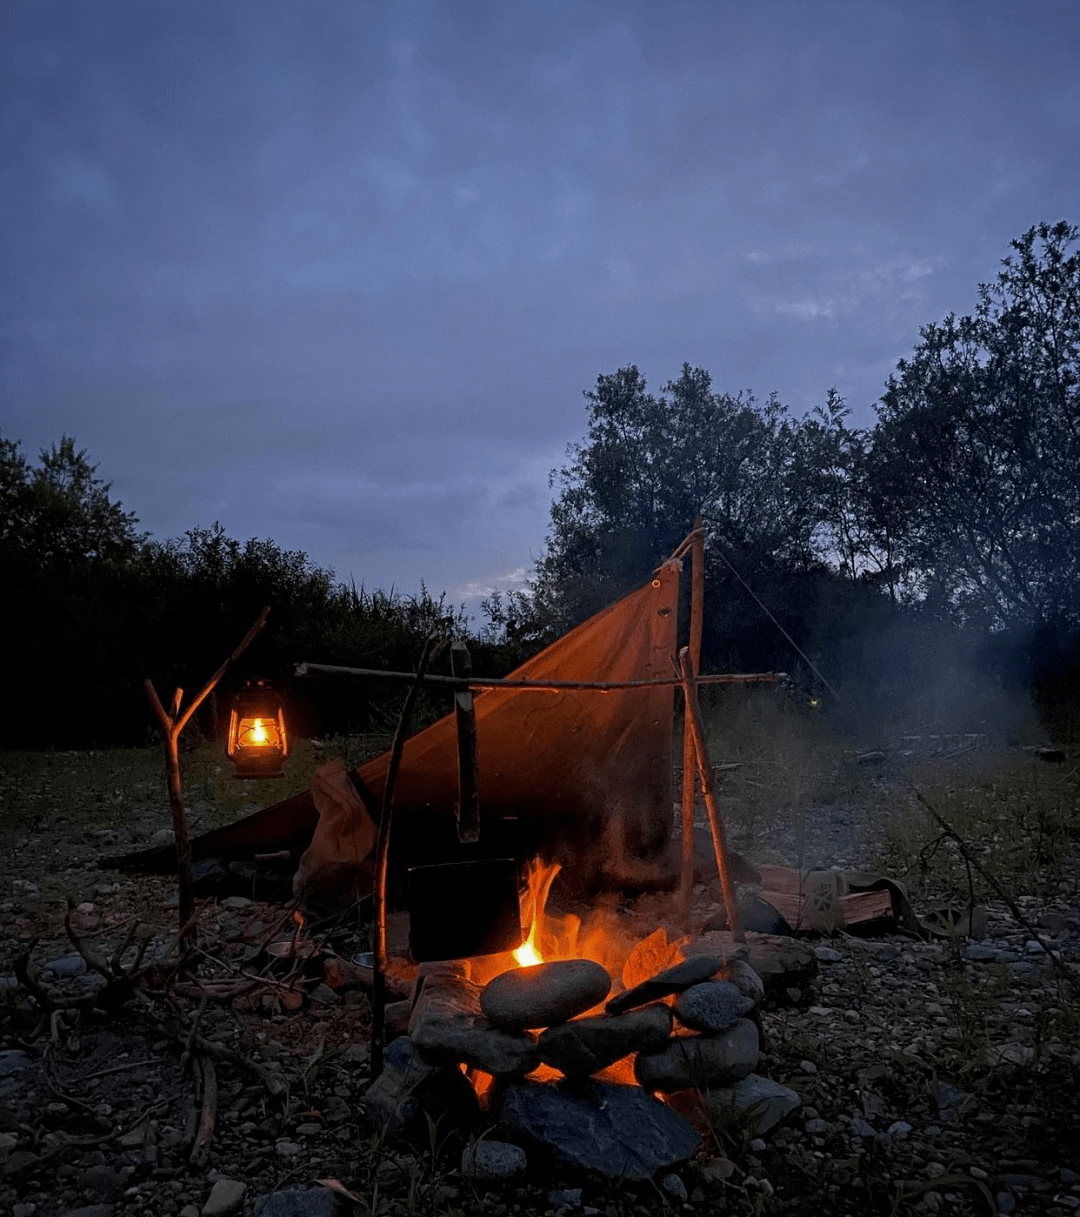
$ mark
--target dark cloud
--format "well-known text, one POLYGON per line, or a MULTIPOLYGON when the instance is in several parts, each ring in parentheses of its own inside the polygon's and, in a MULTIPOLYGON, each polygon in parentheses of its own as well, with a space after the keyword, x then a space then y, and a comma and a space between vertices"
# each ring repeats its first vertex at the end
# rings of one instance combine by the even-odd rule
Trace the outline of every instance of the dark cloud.
POLYGON ((866 423, 885 377, 928 321, 973 307, 977 282, 992 277, 1010 239, 1041 219, 1075 219, 1080 93, 1075 60, 1080 11, 1071 0, 881 4, 577 2, 441 4, 190 0, 184 4, 15 4, 14 36, 0 47, 0 183, 7 217, 0 239, 0 428, 33 451, 73 433, 147 528, 163 538, 220 519, 233 536, 267 535, 362 583, 467 594, 526 569, 544 540, 550 470, 585 429, 581 393, 602 373, 636 361, 657 388, 687 360, 711 369, 717 388, 775 392, 801 414, 836 386, 866 423))

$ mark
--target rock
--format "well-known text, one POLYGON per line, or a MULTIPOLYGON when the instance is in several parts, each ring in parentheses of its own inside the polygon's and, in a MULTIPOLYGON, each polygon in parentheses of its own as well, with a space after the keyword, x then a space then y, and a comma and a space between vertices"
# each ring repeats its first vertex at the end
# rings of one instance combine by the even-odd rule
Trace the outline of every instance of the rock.
POLYGON ((548 1193, 547 1202, 557 1210, 569 1207, 573 1208, 580 1207, 582 1203, 582 1188, 577 1188, 555 1189, 548 1193))
POLYGON ((387 1003, 384 1012, 384 1018, 387 1037, 396 1038, 407 1034, 412 1011, 412 1002, 408 1000, 387 1003))
POLYGON ((36 1064, 36 1058, 18 1049, 0 1051, 0 1078, 12 1076, 23 1070, 36 1064))
POLYGON ((72 954, 52 960, 45 965, 45 970, 51 971, 55 976, 62 979, 78 977, 84 975, 87 970, 86 962, 80 954, 72 954))
POLYGON ((801 1105, 801 1098, 796 1092, 776 1082, 751 1072, 732 1086, 715 1089, 703 1096, 707 1111, 725 1114, 734 1110, 743 1114, 757 1136, 769 1131, 783 1119, 801 1105))
POLYGON ((148 844, 152 848, 158 848, 173 845, 175 840, 173 830, 168 828, 161 828, 153 833, 148 844))
POLYGON ((121 1180, 119 1175, 113 1167, 104 1163, 89 1166, 79 1174, 77 1181, 79 1187, 86 1192, 105 1198, 113 1196, 121 1187, 121 1180))
POLYGON ((496 1117, 508 1136, 528 1141, 551 1156, 559 1166, 597 1173, 608 1179, 645 1180, 686 1160, 698 1146, 700 1135, 668 1106, 636 1087, 587 1080, 555 1084, 515 1083, 506 1088, 496 1117))
POLYGON ((443 1120, 446 1126, 467 1131, 479 1116, 479 1104, 473 1087, 455 1065, 436 1065, 426 1061, 409 1037, 400 1037, 387 1046, 383 1071, 368 1089, 364 1097, 364 1105, 371 1120, 391 1136, 422 1135, 426 1127, 426 1115, 443 1120))
MULTIPOLYGON (((758 896, 749 894, 741 897, 738 902, 738 909, 742 930, 788 936, 794 936, 794 931, 791 926, 775 906, 758 896)), ((705 921, 701 929, 706 932, 728 929, 728 919, 726 909, 722 908, 705 921)))
POLYGON ((725 1031, 755 1006, 754 1001, 741 993, 737 986, 728 981, 711 981, 692 986, 679 995, 674 1008, 675 1017, 685 1026, 699 1032, 714 1033, 725 1031))
POLYGON ((763 1000, 765 996, 765 987, 761 978, 746 960, 737 960, 726 965, 721 974, 723 978, 735 985, 744 996, 752 999, 755 1003, 763 1000))
POLYGON ((609 1000, 605 1008, 609 1014, 618 1014, 685 990, 712 977, 725 965, 726 957, 722 955, 703 954, 688 958, 609 1000))
POLYGON ((476 1181, 503 1181, 516 1178, 524 1174, 527 1164, 525 1152, 518 1146, 506 1142, 491 1140, 483 1140, 469 1144, 463 1151, 461 1161, 461 1172, 466 1178, 476 1181))
POLYGON ((665 1176, 660 1180, 660 1188, 675 1201, 682 1203, 689 1199, 688 1193, 684 1183, 677 1174, 672 1173, 665 1176))
POLYGON ((280 1191, 258 1198, 256 1202, 256 1217, 336 1217, 345 1209, 336 1193, 326 1188, 310 1188, 280 1191))
POLYGON ((820 963, 839 963, 843 961, 844 957, 841 952, 827 946, 819 946, 814 948, 814 955, 820 963))
POLYGON ((702 956, 719 956, 726 965, 736 960, 749 960, 751 950, 745 942, 737 942, 729 931, 710 931, 692 939, 680 948, 684 959, 702 956))
POLYGON ((242 895, 228 896, 221 900, 220 904, 221 908, 231 911, 240 911, 253 903, 252 898, 242 895))
POLYGON ((661 1004, 653 1004, 621 1015, 603 1015, 579 1019, 552 1027, 542 1033, 539 1040, 540 1060, 569 1076, 582 1076, 598 1072, 633 1052, 658 1049, 666 1043, 670 1035, 672 1018, 670 1008, 661 1004))
POLYGON ((731 1084, 750 1074, 757 1066, 759 1058, 759 1039, 757 1027, 747 1019, 740 1019, 727 1031, 717 1035, 704 1035, 672 1038, 666 1047, 656 1052, 638 1054, 635 1064, 635 1075, 642 1087, 649 1091, 659 1090, 665 1093, 691 1087, 700 1089, 731 1084))
POLYGON ((745 944, 737 944, 730 933, 725 931, 714 931, 691 941, 682 949, 686 958, 705 953, 722 954, 728 957, 745 958, 761 979, 767 993, 782 993, 785 988, 805 984, 816 975, 818 964, 811 947, 800 940, 779 935, 747 931, 745 944))
POLYGON ((726 1183, 735 1172, 736 1166, 731 1160, 723 1156, 715 1156, 695 1162, 695 1172, 702 1181, 711 1184, 726 1183))
POLYGON ((247 1187, 245 1182, 220 1177, 214 1183, 209 1196, 201 1209, 201 1217, 227 1217, 239 1211, 242 1206, 247 1187))
POLYGON ((436 1063, 454 1064, 462 1062, 496 1076, 524 1075, 537 1067, 540 1058, 535 1039, 519 1031, 511 1031, 495 1025, 481 1014, 480 987, 450 971, 428 972, 425 976, 409 1021, 409 1037, 426 1058, 436 1063))
POLYGON ((592 1008, 604 999, 611 990, 611 978, 602 966, 590 960, 576 959, 534 965, 510 970, 496 977, 485 986, 480 995, 480 1006, 487 1018, 498 1026, 517 1031, 547 1027, 564 1022, 592 1008))
POLYGON ((1036 1052, 1033 1046, 1026 1044, 1013 1042, 1003 1044, 992 1045, 987 1052, 987 1063, 993 1067, 1011 1066, 1019 1068, 1031 1066, 1036 1058, 1036 1052))
POLYGON ((64 1209, 61 1217, 114 1217, 114 1206, 110 1204, 94 1204, 74 1209, 64 1209))

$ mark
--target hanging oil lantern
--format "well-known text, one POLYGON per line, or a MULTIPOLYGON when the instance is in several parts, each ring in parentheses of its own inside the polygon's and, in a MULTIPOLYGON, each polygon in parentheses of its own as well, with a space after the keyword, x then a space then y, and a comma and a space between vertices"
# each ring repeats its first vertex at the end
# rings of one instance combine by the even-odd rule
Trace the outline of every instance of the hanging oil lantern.
POLYGON ((226 751, 234 767, 234 776, 238 778, 274 778, 282 776, 288 751, 288 743, 282 698, 263 679, 248 680, 234 699, 230 714, 226 751))

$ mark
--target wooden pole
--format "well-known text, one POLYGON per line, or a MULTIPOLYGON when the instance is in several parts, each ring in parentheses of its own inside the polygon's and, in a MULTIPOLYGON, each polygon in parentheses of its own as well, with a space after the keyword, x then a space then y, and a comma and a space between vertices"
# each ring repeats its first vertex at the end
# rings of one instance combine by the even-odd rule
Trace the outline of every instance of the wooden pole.
MULTIPOLYGON (((466 689, 454 692, 459 768, 459 799, 455 809, 459 842, 476 843, 480 836, 479 784, 477 728, 472 690, 466 689)), ((471 658, 464 641, 453 641, 451 648, 451 663, 454 674, 467 678, 472 675, 471 658)))
MULTIPOLYGON (((677 905, 682 926, 688 933, 691 927, 691 908, 694 862, 694 799, 695 791, 694 768, 694 747, 690 721, 690 707, 685 705, 684 714, 681 808, 681 871, 677 905)), ((691 557, 691 595, 688 650, 695 674, 700 665, 704 594, 704 532, 702 518, 699 513, 695 520, 690 549, 691 557)))
POLYGON ((712 767, 707 748, 696 691, 694 667, 688 649, 684 647, 679 656, 684 698, 688 710, 687 723, 692 736, 694 757, 708 816, 718 873, 730 930, 736 941, 745 941, 738 912, 737 897, 728 862, 725 830, 719 813, 712 782, 712 767))
MULTIPOLYGON (((633 689, 681 686, 681 679, 677 677, 610 682, 532 680, 511 678, 462 677, 438 674, 425 674, 424 683, 433 687, 479 690, 504 688, 557 693, 576 691, 610 692, 633 689)), ((346 667, 303 662, 295 666, 294 673, 299 678, 326 677, 357 679, 380 679, 398 683, 413 683, 418 673, 346 667)), ((696 685, 774 683, 784 678, 785 673, 712 674, 697 677, 696 685)))
POLYGON ((387 928, 388 868, 394 788, 415 703, 423 684, 427 668, 443 645, 442 641, 429 637, 425 642, 418 667, 407 695, 395 732, 383 790, 376 848, 373 911, 375 930, 372 996, 371 1079, 375 1079, 382 1073, 385 1041, 386 971, 389 959, 387 928))
POLYGON ((168 799, 172 816, 177 863, 180 939, 185 945, 195 942, 197 928, 194 919, 194 901, 190 841, 186 812, 183 801, 179 752, 179 736, 197 708, 212 691, 222 676, 247 648, 264 625, 270 609, 268 605, 231 655, 219 668, 185 711, 181 713, 183 689, 175 689, 169 711, 164 708, 151 681, 147 679, 143 685, 161 727, 164 739, 168 799))

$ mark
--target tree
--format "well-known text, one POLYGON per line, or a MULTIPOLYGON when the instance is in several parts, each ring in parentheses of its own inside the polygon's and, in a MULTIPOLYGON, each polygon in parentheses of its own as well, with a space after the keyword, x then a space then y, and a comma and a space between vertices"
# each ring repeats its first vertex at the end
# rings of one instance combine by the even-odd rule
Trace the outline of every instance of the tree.
POLYGON ((811 560, 808 514, 792 504, 786 485, 794 450, 795 430, 783 407, 772 397, 763 406, 749 396, 713 393, 708 371, 684 365, 680 378, 667 384, 659 397, 651 393, 635 365, 598 378, 595 390, 585 392, 589 413, 587 441, 567 448, 572 463, 552 474, 551 484, 560 490, 551 510, 552 529, 538 567, 535 591, 561 629, 584 617, 639 582, 685 535, 699 511, 705 515, 708 529, 725 545, 741 552, 754 548, 799 564, 811 560))
POLYGON ((1012 626, 1073 631, 1080 627, 1080 260, 1076 247, 1080 229, 1064 222, 1037 225, 1015 240, 994 283, 981 285, 974 314, 926 326, 913 356, 900 362, 880 402, 871 453, 868 509, 879 529, 893 528, 903 583, 914 598, 938 597, 958 619, 996 630, 1012 626))
POLYGON ((852 582, 836 573, 839 546, 846 546, 843 569, 859 563, 851 485, 862 476, 863 435, 843 428, 844 405, 834 394, 813 427, 792 418, 774 396, 760 403, 749 394, 714 393, 708 371, 685 364, 679 377, 654 396, 634 365, 598 378, 595 389, 585 393, 589 414, 587 438, 567 449, 571 463, 551 475, 559 493, 551 508, 552 526, 532 589, 535 614, 558 634, 642 581, 685 535, 700 511, 706 527, 708 575, 703 654, 705 664, 721 668, 791 666, 790 645, 749 597, 742 579, 801 646, 816 646, 852 605, 852 582))
POLYGON ((97 467, 88 461, 85 450, 76 449, 74 438, 63 436, 60 442, 40 451, 40 465, 31 468, 19 450, 19 442, 0 438, 0 559, 10 572, 42 571, 51 568, 70 568, 88 561, 129 559, 142 539, 136 531, 137 517, 110 498, 111 484, 96 476, 97 467))

